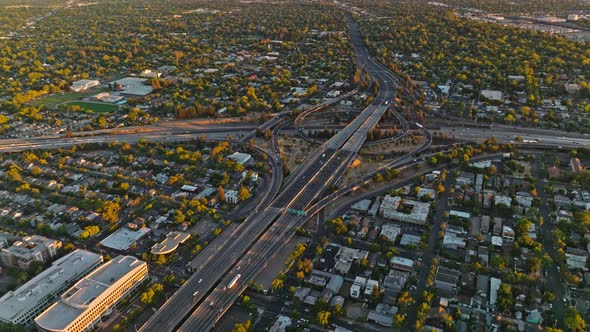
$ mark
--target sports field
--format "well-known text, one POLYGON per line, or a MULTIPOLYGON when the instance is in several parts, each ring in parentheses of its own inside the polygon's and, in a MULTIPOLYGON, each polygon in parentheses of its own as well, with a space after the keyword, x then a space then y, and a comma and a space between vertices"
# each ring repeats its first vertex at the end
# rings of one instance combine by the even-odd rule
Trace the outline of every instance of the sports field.
POLYGON ((67 105, 75 105, 79 106, 84 109, 99 113, 108 113, 112 112, 118 108, 118 106, 116 105, 100 103, 89 102, 81 101, 74 101, 76 102, 71 102, 64 104, 67 105))

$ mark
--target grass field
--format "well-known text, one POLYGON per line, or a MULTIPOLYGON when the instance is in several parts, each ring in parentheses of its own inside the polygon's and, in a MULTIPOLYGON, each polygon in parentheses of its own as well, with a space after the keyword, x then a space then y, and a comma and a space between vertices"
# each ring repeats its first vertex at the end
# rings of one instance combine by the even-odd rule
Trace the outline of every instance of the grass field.
POLYGON ((112 112, 118 108, 118 106, 117 105, 98 103, 74 101, 76 102, 70 102, 66 104, 69 105, 77 105, 83 108, 94 112, 101 113, 108 113, 112 112))
POLYGON ((44 105, 51 109, 56 109, 60 105, 67 102, 75 101, 83 99, 83 98, 97 93, 97 90, 93 89, 88 91, 78 92, 72 92, 58 93, 38 98, 30 102, 31 105, 37 106, 44 105))

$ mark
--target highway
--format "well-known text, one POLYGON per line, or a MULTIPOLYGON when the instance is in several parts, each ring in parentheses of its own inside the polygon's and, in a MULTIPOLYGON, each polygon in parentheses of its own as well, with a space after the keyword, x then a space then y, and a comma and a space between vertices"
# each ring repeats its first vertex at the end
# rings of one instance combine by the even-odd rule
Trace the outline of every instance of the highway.
POLYGON ((123 142, 132 144, 142 140, 168 142, 188 141, 194 139, 199 134, 205 134, 209 139, 220 140, 227 139, 228 135, 238 135, 252 130, 256 126, 223 126, 210 126, 196 129, 194 128, 189 129, 181 127, 175 129, 163 127, 153 128, 149 130, 145 131, 140 128, 128 129, 121 133, 114 131, 110 134, 102 133, 100 134, 88 133, 84 136, 69 137, 57 136, 34 137, 30 138, 14 139, 0 139, 0 153, 16 152, 26 150, 64 148, 79 144, 123 142))
POLYGON ((510 143, 524 145, 529 145, 533 144, 546 145, 576 148, 577 147, 585 147, 590 146, 590 136, 577 134, 572 135, 562 131, 543 129, 536 129, 532 132, 526 128, 513 128, 499 127, 490 129, 486 129, 470 127, 441 127, 438 131, 444 134, 448 137, 458 139, 471 141, 482 142, 491 137, 495 137, 499 143, 510 143), (516 141, 516 136, 521 136, 524 141, 520 142, 516 141), (539 141, 536 143, 526 143, 526 141, 533 141, 535 140, 539 141))
MULTIPOLYGON (((306 217, 284 212, 286 208, 303 211, 310 207, 313 202, 321 196, 324 191, 337 181, 352 161, 366 139, 366 135, 377 123, 388 107, 389 99, 395 91, 395 81, 390 78, 370 59, 359 57, 357 63, 366 65, 370 73, 380 84, 379 94, 372 104, 348 125, 315 151, 307 163, 301 165, 300 170, 268 208, 256 214, 253 219, 269 210, 282 212, 275 221, 271 216, 265 217, 270 228, 258 237, 254 234, 250 234, 248 240, 238 242, 240 247, 244 247, 243 256, 232 266, 217 264, 218 272, 214 276, 198 273, 194 275, 202 275, 202 279, 209 278, 217 279, 221 275, 222 279, 179 328, 179 331, 209 331, 252 280, 266 265, 279 250, 295 233, 295 229, 305 221, 306 217), (230 283, 239 273, 240 277, 237 282, 230 287, 230 283)), ((367 54, 360 41, 360 37, 352 30, 351 35, 357 54, 367 54)), ((233 250, 231 256, 239 255, 238 250, 233 250)), ((146 329, 144 324, 143 331, 163 329, 146 329)))

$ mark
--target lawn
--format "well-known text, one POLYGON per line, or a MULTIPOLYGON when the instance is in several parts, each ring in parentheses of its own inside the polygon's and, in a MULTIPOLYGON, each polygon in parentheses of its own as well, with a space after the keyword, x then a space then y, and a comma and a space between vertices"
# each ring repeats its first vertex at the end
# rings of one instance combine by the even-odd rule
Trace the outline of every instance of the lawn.
POLYGON ((87 90, 89 91, 77 92, 73 92, 57 93, 50 95, 38 98, 30 102, 32 105, 37 106, 44 105, 51 109, 56 109, 60 105, 67 102, 79 100, 90 95, 98 93, 95 90, 87 90))
POLYGON ((94 112, 101 113, 108 113, 112 112, 118 108, 118 106, 116 105, 100 103, 74 101, 76 102, 71 102, 66 104, 69 105, 76 105, 80 106, 80 107, 94 112))

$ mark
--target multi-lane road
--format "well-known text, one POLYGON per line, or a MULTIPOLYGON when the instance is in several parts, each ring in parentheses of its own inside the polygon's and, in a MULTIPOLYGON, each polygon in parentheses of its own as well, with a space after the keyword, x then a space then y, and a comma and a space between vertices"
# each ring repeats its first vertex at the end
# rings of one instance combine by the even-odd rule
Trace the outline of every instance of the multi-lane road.
MULTIPOLYGON (((377 99, 346 127, 316 150, 306 164, 301 166, 301 171, 297 172, 290 182, 268 208, 258 212, 258 215, 280 211, 273 221, 273 216, 265 216, 269 228, 258 237, 251 232, 249 240, 236 246, 251 247, 228 269, 218 265, 218 275, 212 278, 218 278, 224 272, 224 276, 214 289, 210 291, 193 312, 177 330, 182 331, 209 331, 217 321, 238 297, 248 284, 293 235, 296 228, 305 221, 306 217, 286 212, 287 209, 305 211, 321 196, 323 192, 338 180, 352 161, 365 141, 368 131, 374 127, 387 109, 396 88, 396 82, 391 78, 371 59, 367 59, 366 52, 357 34, 352 33, 352 38, 357 54, 365 54, 357 59, 359 64, 364 65, 375 80, 379 82, 380 89, 377 99), (231 283, 237 275, 241 276, 236 283, 231 283)), ((230 255, 235 255, 239 250, 234 250, 230 255)), ((202 275, 204 279, 212 276, 202 275)))
POLYGON ((513 128, 500 126, 487 129, 474 127, 466 127, 446 126, 436 130, 448 137, 457 139, 480 142, 492 137, 496 138, 498 142, 528 145, 534 144, 541 145, 548 145, 558 147, 579 147, 590 146, 590 136, 579 134, 566 133, 562 131, 546 129, 513 128), (516 140, 517 135, 521 137, 521 141, 516 140))

